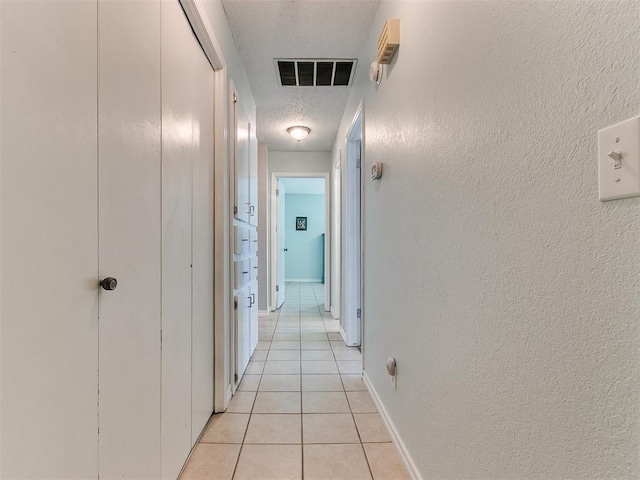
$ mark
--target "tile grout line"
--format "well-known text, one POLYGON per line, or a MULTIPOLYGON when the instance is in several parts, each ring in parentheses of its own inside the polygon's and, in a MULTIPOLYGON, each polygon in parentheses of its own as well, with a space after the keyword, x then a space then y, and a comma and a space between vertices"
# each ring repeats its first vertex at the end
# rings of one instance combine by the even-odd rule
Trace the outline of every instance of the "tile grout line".
MULTIPOLYGON (((258 390, 257 390, 249 413, 249 417, 245 431, 242 440, 240 448, 232 476, 232 480, 235 478, 240 461, 241 456, 245 445, 246 438, 253 414, 253 410, 258 396, 258 390)), ((271 349, 271 341, 269 344, 269 348, 267 351, 267 358, 271 349)), ((279 321, 280 315, 280 311, 276 320, 276 328, 279 321)), ((259 384, 261 383, 263 373, 260 373, 260 379, 259 384)), ((257 387, 259 390, 259 385, 257 387)), ((266 365, 266 359, 265 362, 266 365)))
MULTIPOLYGON (((362 450, 369 473, 372 479, 374 478, 372 469, 363 444, 362 437, 358 428, 352 406, 349 400, 343 378, 338 365, 338 361, 335 355, 335 351, 330 341, 331 352, 332 351, 337 368, 338 366, 339 377, 343 387, 345 397, 349 406, 349 409, 354 426, 357 435, 359 440, 359 444, 362 450)), ((326 325, 323 318, 323 324, 325 327, 326 332, 326 325)), ((327 334, 328 337, 328 331, 327 334)))
MULTIPOLYGON (((249 417, 249 421, 242 442, 241 448, 233 475, 235 477, 243 447, 245 446, 249 426, 254 415, 255 406, 260 388, 264 379, 266 364, 268 362, 277 360, 269 360, 269 355, 276 350, 272 350, 273 342, 276 341, 275 336, 279 326, 283 329, 285 320, 287 324, 293 324, 290 320, 297 318, 296 322, 297 326, 299 347, 296 349, 299 353, 299 371, 298 375, 300 388, 300 435, 301 457, 301 475, 304 480, 304 448, 307 445, 304 440, 304 414, 302 401, 304 392, 303 381, 303 350, 302 344, 303 328, 302 320, 303 316, 302 305, 303 301, 300 292, 300 285, 296 285, 298 288, 298 294, 295 299, 298 304, 297 313, 297 317, 282 317, 282 310, 279 310, 273 331, 270 335, 270 339, 264 366, 260 374, 260 379, 256 388, 256 393, 249 417)), ((371 478, 373 478, 373 474, 359 430, 355 421, 355 417, 347 394, 345 382, 338 366, 338 361, 336 355, 336 349, 329 334, 328 328, 319 303, 315 290, 312 288, 311 293, 313 294, 316 306, 318 310, 323 332, 313 332, 314 328, 310 328, 309 334, 320 334, 324 338, 319 341, 327 341, 330 347, 327 350, 331 352, 331 356, 336 367, 341 389, 349 407, 349 412, 359 441, 350 445, 354 445, 360 444, 368 469, 371 478)), ((333 390, 318 389, 309 391, 323 393, 332 392, 333 390)), ((333 442, 322 442, 312 445, 337 445, 333 442)), ((314 315, 307 314, 310 318, 310 324, 315 325, 314 315)), ((324 372, 310 375, 335 375, 332 373, 324 372)), ((309 415, 325 415, 330 413, 317 412, 309 415)), ((312 337, 306 341, 317 341, 317 337, 312 337)), ((285 373, 279 374, 274 372, 274 375, 295 375, 285 373)), ((280 443, 276 445, 296 445, 288 443, 280 443)), ((288 390, 272 390, 275 392, 285 392, 288 390)), ((290 303, 294 298, 288 298, 290 303)), ((317 349, 310 348, 309 351, 313 351, 317 349)), ((317 351, 327 351, 322 348, 317 351)), ((305 304, 310 298, 306 297, 305 304)), ((271 412, 275 414, 278 412, 271 412)))

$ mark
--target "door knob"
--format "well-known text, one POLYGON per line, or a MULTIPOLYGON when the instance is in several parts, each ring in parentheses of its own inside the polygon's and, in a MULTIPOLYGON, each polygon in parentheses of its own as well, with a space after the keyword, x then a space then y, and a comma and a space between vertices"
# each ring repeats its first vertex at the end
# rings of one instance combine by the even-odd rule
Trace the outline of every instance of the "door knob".
POLYGON ((100 283, 101 287, 105 290, 115 290, 117 286, 117 279, 113 277, 105 277, 100 283))
POLYGON ((284 248, 284 252, 288 252, 288 249, 286 248, 284 248))

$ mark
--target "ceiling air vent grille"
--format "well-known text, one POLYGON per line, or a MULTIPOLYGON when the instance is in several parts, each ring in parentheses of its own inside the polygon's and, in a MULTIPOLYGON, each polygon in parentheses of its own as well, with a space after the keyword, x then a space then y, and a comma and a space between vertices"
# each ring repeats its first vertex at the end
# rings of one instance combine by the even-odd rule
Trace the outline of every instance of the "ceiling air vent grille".
POLYGON ((355 72, 356 60, 352 59, 275 59, 276 66, 281 86, 350 86, 355 72))

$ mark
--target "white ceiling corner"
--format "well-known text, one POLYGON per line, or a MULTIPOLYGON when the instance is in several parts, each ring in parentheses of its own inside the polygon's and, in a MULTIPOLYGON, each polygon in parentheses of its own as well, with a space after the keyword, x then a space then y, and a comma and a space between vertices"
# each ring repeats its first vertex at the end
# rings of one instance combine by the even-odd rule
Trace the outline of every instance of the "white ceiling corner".
POLYGON ((257 135, 260 142, 265 143, 273 150, 298 151, 330 151, 349 95, 349 87, 281 87, 273 58, 354 58, 359 61, 355 69, 367 68, 372 59, 360 57, 379 4, 379 0, 222 0, 223 5, 242 61, 249 79, 257 108, 257 135), (306 140, 297 143, 285 130, 292 125, 303 125, 311 128, 311 133, 306 140))

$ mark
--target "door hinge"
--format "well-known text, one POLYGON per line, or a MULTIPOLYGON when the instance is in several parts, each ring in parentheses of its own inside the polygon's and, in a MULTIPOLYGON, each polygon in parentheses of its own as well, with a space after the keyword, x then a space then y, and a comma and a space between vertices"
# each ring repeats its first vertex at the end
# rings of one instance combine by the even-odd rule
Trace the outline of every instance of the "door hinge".
POLYGON ((361 317, 361 310, 359 307, 357 310, 357 318, 360 319, 361 317))
POLYGON ((357 169, 361 168, 361 159, 357 159, 356 162, 356 168, 359 168, 357 169))
POLYGON ((234 382, 237 383, 238 379, 238 375, 236 372, 234 375, 234 382))
POLYGON ((237 103, 238 99, 237 95, 234 92, 233 97, 233 102, 236 103, 237 103))
POLYGON ((238 301, 236 300, 234 300, 234 309, 237 310, 238 306, 238 301))
POLYGON ((234 212, 233 212, 235 216, 238 212, 238 210, 237 206, 234 205, 234 212))
POLYGON ((279 285, 276 285, 276 292, 279 292, 279 285))
POLYGON ((279 196, 280 192, 279 193, 279 189, 276 189, 276 196, 279 196))

